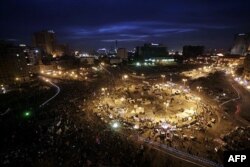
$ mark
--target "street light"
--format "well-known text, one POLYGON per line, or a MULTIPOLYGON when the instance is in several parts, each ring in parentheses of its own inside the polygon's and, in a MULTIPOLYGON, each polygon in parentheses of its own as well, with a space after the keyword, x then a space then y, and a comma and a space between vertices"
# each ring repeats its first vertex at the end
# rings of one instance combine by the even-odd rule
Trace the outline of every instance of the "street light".
POLYGON ((116 129, 120 127, 120 126, 119 122, 116 121, 111 124, 111 125, 113 129, 116 129))
POLYGON ((135 129, 139 129, 139 125, 137 124, 136 124, 132 127, 135 129))
POLYGON ((124 74, 126 75, 123 75, 122 79, 126 80, 127 78, 128 80, 128 75, 124 74))
POLYGON ((101 88, 101 90, 105 96, 107 88, 101 88))
POLYGON ((166 76, 163 74, 162 76, 161 74, 162 81, 163 83, 166 76))
POLYGON ((197 86, 196 88, 198 91, 199 93, 201 91, 202 87, 201 86, 197 86))
POLYGON ((172 82, 172 73, 170 73, 170 82, 172 82))
POLYGON ((126 98, 122 97, 120 98, 121 102, 125 101, 125 99, 126 98))
POLYGON ((27 111, 26 109, 23 113, 23 117, 26 118, 30 117, 31 115, 31 110, 29 108, 27 111))
POLYGON ((196 105, 196 111, 198 111, 199 104, 201 100, 201 98, 199 97, 194 98, 196 99, 196 103, 197 107, 196 105))
POLYGON ((141 66, 141 63, 137 62, 136 65, 137 67, 141 66))
POLYGON ((29 112, 25 112, 24 114, 26 117, 30 116, 30 113, 29 112))
POLYGON ((187 79, 182 79, 182 80, 184 84, 184 88, 185 86, 186 81, 187 83, 187 79))

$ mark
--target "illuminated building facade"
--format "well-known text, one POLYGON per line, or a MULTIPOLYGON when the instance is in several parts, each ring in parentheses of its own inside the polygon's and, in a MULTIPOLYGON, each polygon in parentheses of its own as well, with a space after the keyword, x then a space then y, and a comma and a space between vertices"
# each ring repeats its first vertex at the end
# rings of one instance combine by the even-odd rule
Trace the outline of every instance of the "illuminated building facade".
POLYGON ((59 44, 56 42, 56 38, 55 33, 53 30, 47 30, 49 31, 45 31, 35 32, 33 35, 33 46, 34 46, 41 49, 47 54, 51 55, 54 57, 62 56, 65 55, 69 55, 70 53, 69 46, 65 44, 59 44))
POLYGON ((160 57, 166 57, 168 56, 168 52, 167 47, 166 47, 161 44, 150 43, 148 44, 144 44, 144 46, 142 46, 136 47, 136 57, 138 60, 142 60, 151 58, 160 57))
POLYGON ((234 40, 234 44, 231 50, 231 54, 234 54, 245 55, 250 53, 250 33, 243 33, 239 34, 236 34, 234 40))
POLYGON ((56 50, 56 39, 54 31, 50 30, 49 31, 45 31, 35 32, 33 35, 33 44, 34 46, 42 49, 48 54, 49 54, 53 55, 56 50))
POLYGON ((29 77, 31 73, 30 68, 27 62, 27 56, 24 51, 22 47, 16 46, 13 45, 8 43, 2 42, 0 42, 0 83, 3 84, 12 84, 29 80, 29 77))

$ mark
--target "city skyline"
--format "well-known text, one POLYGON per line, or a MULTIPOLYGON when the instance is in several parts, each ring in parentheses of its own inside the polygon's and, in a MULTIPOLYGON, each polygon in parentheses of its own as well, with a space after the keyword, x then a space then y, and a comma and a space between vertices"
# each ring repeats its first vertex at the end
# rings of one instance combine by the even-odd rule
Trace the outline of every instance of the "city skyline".
POLYGON ((105 1, 76 1, 72 2, 64 0, 62 1, 38 1, 34 2, 29 0, 19 1, 2 1, 0 6, 1 10, 1 24, 2 30, 0 34, 0 39, 30 44, 32 34, 37 31, 51 29, 55 31, 58 40, 68 44, 72 47, 78 49, 87 49, 104 47, 111 48, 117 39, 120 47, 132 48, 147 42, 153 42, 162 43, 170 49, 181 50, 183 45, 203 45, 207 48, 220 48, 229 49, 233 44, 233 36, 237 33, 249 32, 250 27, 248 11, 249 2, 229 1, 222 1, 218 2, 212 1, 203 1, 201 2, 193 0, 188 3, 184 1, 167 2, 159 0, 157 1, 115 1, 111 0, 105 1))

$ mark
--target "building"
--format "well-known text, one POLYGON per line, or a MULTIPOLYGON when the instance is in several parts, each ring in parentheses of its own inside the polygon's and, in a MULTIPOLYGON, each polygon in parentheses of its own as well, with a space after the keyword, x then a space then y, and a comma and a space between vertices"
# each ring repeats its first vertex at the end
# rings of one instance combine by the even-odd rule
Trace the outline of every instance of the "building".
POLYGON ((229 64, 240 67, 244 67, 243 66, 246 56, 242 56, 237 54, 238 55, 232 54, 227 54, 223 55, 219 55, 216 57, 216 61, 218 64, 222 64, 227 65, 229 64))
POLYGON ((202 56, 204 53, 204 46, 197 46, 187 45, 183 47, 183 56, 185 59, 190 58, 195 58, 199 56, 202 56))
POLYGON ((126 48, 118 48, 117 51, 117 57, 123 60, 128 60, 128 53, 126 48))
POLYGON ((60 56, 66 55, 70 55, 70 50, 68 45, 66 44, 57 44, 55 48, 55 51, 53 55, 60 56))
POLYGON ((95 61, 96 60, 94 56, 90 56, 86 57, 80 57, 80 64, 85 65, 94 65, 95 61))
POLYGON ((40 48, 42 49, 48 54, 54 55, 54 54, 56 50, 56 39, 54 31, 50 30, 49 31, 45 31, 35 32, 33 35, 33 46, 38 47, 36 48, 40 48))
POLYGON ((24 52, 27 63, 27 65, 39 65, 39 61, 41 64, 41 51, 40 53, 39 49, 31 47, 22 46, 23 48, 23 52, 24 52))
POLYGON ((56 38, 55 33, 53 30, 47 30, 49 31, 45 31, 35 32, 33 35, 33 46, 41 49, 47 54, 51 55, 54 57, 56 57, 66 55, 70 55, 70 50, 68 45, 64 44, 59 44, 56 42, 56 38))
POLYGON ((78 57, 77 57, 79 60, 81 65, 93 65, 95 63, 96 57, 93 55, 91 55, 87 53, 82 53, 81 55, 80 53, 78 57))
POLYGON ((107 56, 108 52, 106 48, 101 48, 97 50, 97 53, 101 56, 107 56))
POLYGON ((234 38, 234 44, 231 50, 231 54, 234 54, 245 55, 250 53, 250 33, 239 33, 241 34, 236 34, 234 38))
POLYGON ((135 65, 138 66, 147 66, 164 65, 172 65, 176 64, 176 60, 173 56, 169 56, 168 52, 167 47, 162 45, 163 44, 150 43, 148 44, 144 44, 144 46, 138 47, 137 46, 134 59, 135 61, 135 65))
POLYGON ((118 64, 122 63, 122 59, 115 57, 109 59, 109 64, 113 65, 114 64, 118 64))
POLYGON ((160 57, 166 57, 168 56, 168 52, 167 47, 163 46, 162 44, 148 43, 149 44, 144 44, 144 46, 140 46, 136 47, 136 57, 134 57, 138 60, 143 60, 151 58, 160 57))
POLYGON ((32 74, 33 73, 31 67, 28 62, 29 57, 27 55, 24 51, 24 47, 16 46, 12 44, 4 42, 0 42, 0 83, 3 84, 9 85, 21 82, 29 81, 31 73, 32 74))
POLYGON ((246 80, 250 81, 250 55, 247 55, 244 61, 244 71, 243 75, 246 80))

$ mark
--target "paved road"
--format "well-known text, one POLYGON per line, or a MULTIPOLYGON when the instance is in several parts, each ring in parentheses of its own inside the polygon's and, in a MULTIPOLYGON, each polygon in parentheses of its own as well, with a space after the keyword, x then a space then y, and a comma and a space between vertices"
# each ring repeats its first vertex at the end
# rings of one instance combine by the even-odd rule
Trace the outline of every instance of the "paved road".
MULTIPOLYGON (((236 112, 235 110, 234 116, 238 121, 247 126, 249 126, 250 124, 250 122, 243 118, 242 116, 246 117, 249 121, 250 117, 250 93, 243 87, 236 82, 230 77, 228 80, 229 81, 236 92, 238 96, 238 97, 234 99, 230 99, 233 101, 237 101, 238 102, 236 112)), ((231 102, 230 100, 229 102, 231 102)))
MULTIPOLYGON (((234 84, 231 84, 232 88, 234 89, 237 94, 237 97, 235 98, 230 99, 220 104, 220 107, 222 107, 222 106, 227 104, 228 103, 233 102, 231 101, 236 101, 241 99, 241 95, 240 94, 235 87, 234 84)), ((232 82, 232 81, 231 80, 231 82, 232 82)))
POLYGON ((10 110, 10 108, 7 109, 7 111, 6 109, 4 113, 0 113, 0 116, 3 116, 7 114, 10 110))
POLYGON ((218 164, 216 163, 207 159, 193 155, 183 151, 178 150, 172 147, 170 147, 164 144, 158 143, 160 142, 156 142, 149 140, 148 140, 142 137, 137 136, 137 140, 141 142, 143 142, 154 149, 169 155, 181 160, 188 163, 193 164, 196 166, 209 167, 221 167, 224 165, 218 164))
POLYGON ((47 104, 48 103, 56 97, 60 92, 60 87, 55 84, 49 80, 45 78, 41 77, 39 78, 43 80, 43 81, 48 83, 57 89, 56 93, 51 97, 44 102, 40 105, 40 108, 47 104))

